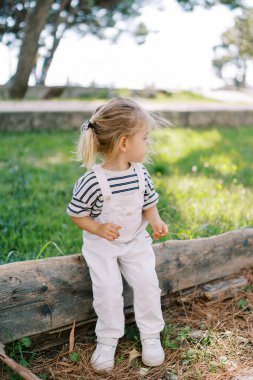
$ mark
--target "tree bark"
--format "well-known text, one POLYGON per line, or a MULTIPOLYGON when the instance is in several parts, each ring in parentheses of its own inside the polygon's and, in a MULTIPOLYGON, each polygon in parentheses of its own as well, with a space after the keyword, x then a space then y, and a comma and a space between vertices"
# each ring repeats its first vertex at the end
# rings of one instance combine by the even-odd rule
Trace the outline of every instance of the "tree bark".
POLYGON ((10 83, 10 87, 9 94, 11 98, 23 98, 26 92, 28 85, 29 78, 32 70, 38 49, 39 38, 42 31, 45 25, 48 15, 48 13, 52 5, 53 0, 37 0, 36 5, 32 8, 30 10, 27 17, 26 24, 24 32, 24 38, 20 50, 19 58, 16 73, 12 79, 10 83))
POLYGON ((243 61, 243 65, 242 63, 243 69, 242 67, 243 72, 242 77, 242 88, 246 88, 246 84, 247 68, 247 62, 244 58, 243 61))
POLYGON ((43 62, 41 70, 40 75, 36 83, 38 85, 45 85, 45 82, 47 74, 53 60, 54 55, 56 50, 57 49, 62 37, 63 33, 62 34, 60 38, 55 37, 57 36, 55 35, 53 36, 54 40, 52 48, 49 50, 48 55, 43 58, 43 62))

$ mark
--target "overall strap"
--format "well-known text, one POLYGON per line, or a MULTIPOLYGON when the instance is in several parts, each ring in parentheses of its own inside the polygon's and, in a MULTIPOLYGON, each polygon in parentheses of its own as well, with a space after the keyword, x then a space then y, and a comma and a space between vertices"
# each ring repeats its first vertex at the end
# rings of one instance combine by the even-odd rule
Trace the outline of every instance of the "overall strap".
POLYGON ((101 189, 101 190, 104 200, 110 200, 112 195, 110 187, 105 174, 101 165, 99 163, 98 165, 94 165, 92 168, 96 176, 101 189))
POLYGON ((144 193, 145 191, 145 179, 144 172, 142 166, 142 164, 138 163, 133 163, 134 168, 137 174, 137 178, 138 177, 140 191, 144 193))

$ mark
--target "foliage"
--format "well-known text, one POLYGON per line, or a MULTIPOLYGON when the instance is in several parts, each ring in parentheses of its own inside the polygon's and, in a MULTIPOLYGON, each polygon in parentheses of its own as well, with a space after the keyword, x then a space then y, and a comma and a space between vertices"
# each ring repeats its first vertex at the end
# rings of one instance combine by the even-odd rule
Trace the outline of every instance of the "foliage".
MULTIPOLYGON (((31 339, 29 337, 25 337, 7 346, 7 353, 9 357, 13 359, 24 367, 28 367, 30 366, 29 362, 36 356, 35 352, 30 351, 26 351, 31 347, 32 343, 31 339)), ((9 367, 5 367, 8 374, 10 380, 22 380, 22 378, 11 370, 9 367)))
POLYGON ((222 34, 221 39, 221 44, 214 47, 215 57, 213 60, 213 65, 217 74, 220 78, 225 79, 225 71, 227 67, 235 66, 235 73, 233 79, 233 84, 237 87, 245 87, 246 83, 247 63, 248 61, 252 61, 253 57, 253 9, 246 9, 240 15, 235 18, 234 26, 222 34))
MULTIPOLYGON (((108 1, 102 0, 90 0, 92 1, 80 0, 74 1, 68 0, 62 1, 58 0, 54 0, 45 25, 40 36, 39 45, 40 46, 36 60, 37 70, 36 79, 38 84, 43 84, 55 52, 63 36, 70 30, 78 34, 82 37, 88 34, 94 35, 101 39, 107 38, 115 42, 123 31, 128 32, 132 35, 139 44, 143 43, 148 33, 147 27, 143 23, 137 24, 132 22, 131 27, 126 22, 137 17, 145 0, 123 0, 125 1, 113 0, 108 1), (40 74, 37 73, 41 66, 40 74), (42 58, 40 63, 39 57, 42 58)), ((0 41, 9 46, 19 46, 24 37, 26 20, 29 13, 34 6, 34 1, 30 0, 11 0, 0 5, 0 41)))
MULTIPOLYGON (((51 35, 55 25, 61 29, 69 29, 73 28, 82 35, 89 33, 97 36, 102 39, 106 28, 112 28, 117 26, 117 22, 126 20, 130 17, 135 17, 140 15, 140 10, 144 0, 127 0, 123 1, 113 0, 108 1, 102 0, 93 0, 89 1, 83 0, 69 1, 54 0, 53 4, 48 16, 47 22, 45 26, 44 36, 42 36, 44 43, 46 37, 51 35)), ((0 31, 1 38, 6 37, 4 42, 8 45, 13 43, 15 39, 22 40, 23 36, 25 21, 29 10, 34 7, 34 1, 28 0, 11 0, 9 1, 0 3, 1 16, 0 31)))
POLYGON ((162 334, 162 342, 165 349, 169 349, 174 350, 180 348, 184 341, 189 339, 188 336, 191 328, 188 326, 183 327, 183 328, 176 326, 169 322, 165 322, 165 326, 163 331, 162 334))
POLYGON ((244 311, 250 311, 248 301, 245 299, 240 299, 239 302, 240 309, 244 311))
POLYGON ((245 0, 177 0, 178 3, 182 6, 184 10, 189 11, 191 11, 195 9, 195 7, 200 6, 208 9, 218 4, 221 4, 228 7, 228 8, 232 10, 240 7, 244 7, 245 5, 245 0))
POLYGON ((73 362, 79 362, 81 358, 80 359, 80 355, 76 352, 72 352, 70 355, 70 360, 73 362))
MULTIPOLYGON (((201 130, 179 128, 173 129, 167 128, 156 131, 154 135, 155 140, 153 160, 153 164, 147 165, 160 195, 159 209, 162 216, 169 225, 169 234, 165 239, 190 239, 198 237, 206 237, 235 229, 253 226, 253 169, 252 156, 253 128, 241 127, 239 128, 212 128, 201 130)), ((82 243, 82 234, 65 211, 71 198, 74 183, 83 173, 83 168, 78 168, 79 164, 73 161, 73 153, 78 135, 77 131, 61 131, 35 131, 19 133, 7 132, 0 134, 1 141, 0 154, 0 174, 2 180, 0 184, 0 263, 39 258, 80 252, 82 243)))

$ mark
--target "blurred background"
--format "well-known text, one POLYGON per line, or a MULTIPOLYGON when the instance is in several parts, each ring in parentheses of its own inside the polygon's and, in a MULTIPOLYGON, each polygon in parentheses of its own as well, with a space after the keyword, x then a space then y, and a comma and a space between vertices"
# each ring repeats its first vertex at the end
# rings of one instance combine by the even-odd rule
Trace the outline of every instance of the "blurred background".
POLYGON ((253 81, 253 36, 253 12, 251 0, 131 0, 120 1, 49 0, 45 1, 2 1, 0 8, 0 75, 1 95, 3 99, 27 97, 27 86, 37 86, 37 90, 28 93, 30 98, 71 97, 87 98, 112 96, 118 89, 120 94, 131 94, 125 89, 138 90, 146 90, 141 95, 153 98, 161 92, 164 96, 183 91, 190 91, 220 99, 228 100, 251 101, 253 81), (58 87, 50 92, 44 91, 43 86, 58 87), (87 91, 79 89, 86 86, 87 91), (73 90, 67 92, 66 87, 73 90))

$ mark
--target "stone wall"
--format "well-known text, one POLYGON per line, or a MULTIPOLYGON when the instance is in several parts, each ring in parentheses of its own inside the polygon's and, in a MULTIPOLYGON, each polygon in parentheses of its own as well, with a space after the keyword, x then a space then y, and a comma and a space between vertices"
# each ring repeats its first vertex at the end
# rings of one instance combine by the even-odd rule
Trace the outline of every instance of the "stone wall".
POLYGON ((167 112, 163 112, 163 115, 167 118, 172 121, 175 126, 190 127, 192 128, 197 127, 223 126, 232 127, 239 127, 243 125, 248 126, 253 126, 253 110, 225 110, 199 110, 183 111, 167 112))
MULTIPOLYGON (((45 129, 78 129, 82 123, 90 117, 92 110, 83 112, 79 111, 34 111, 16 111, 14 112, 1 110, 0 113, 0 131, 19 131, 45 129)), ((253 110, 201 110, 163 111, 159 111, 159 113, 172 122, 173 126, 188 127, 199 127, 222 126, 232 127, 249 126, 253 126, 253 110)))
POLYGON ((90 117, 90 113, 70 112, 13 112, 15 113, 7 112, 0 112, 0 131, 24 131, 28 130, 51 129, 76 129, 80 127, 84 120, 88 119, 90 117))

